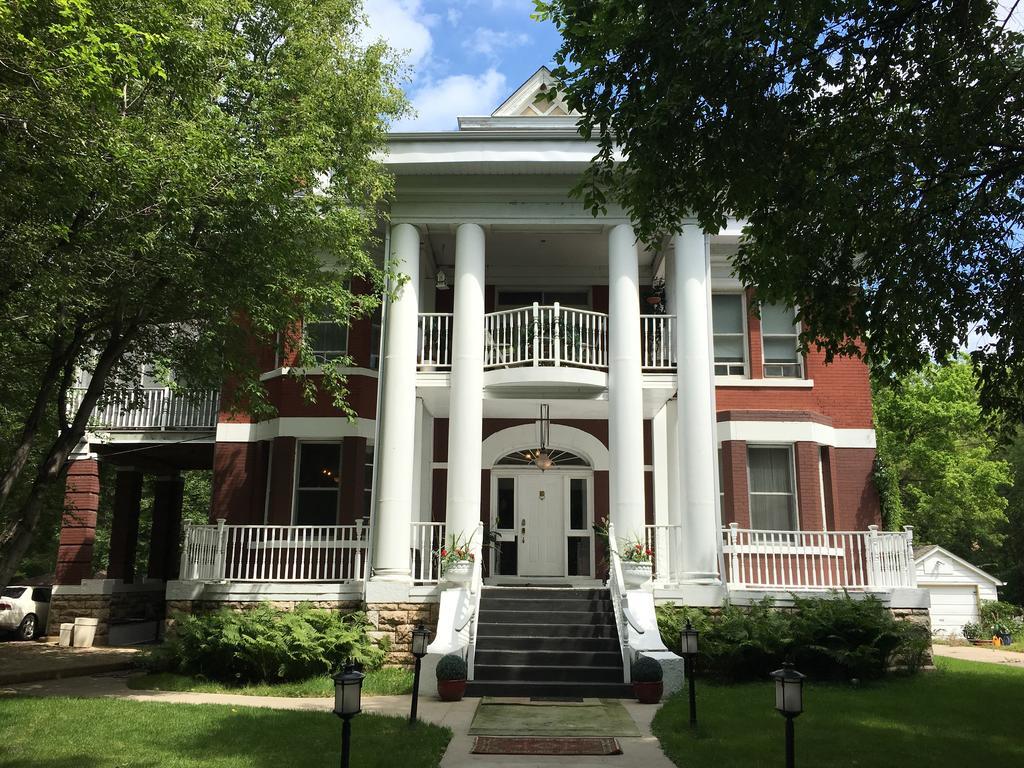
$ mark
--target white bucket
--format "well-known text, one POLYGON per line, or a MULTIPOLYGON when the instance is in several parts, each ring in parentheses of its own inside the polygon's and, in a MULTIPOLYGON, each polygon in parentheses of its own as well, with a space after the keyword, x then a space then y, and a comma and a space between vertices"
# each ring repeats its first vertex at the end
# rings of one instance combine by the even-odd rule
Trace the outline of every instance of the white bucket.
POLYGON ((73 643, 73 647, 92 647, 94 642, 96 631, 100 620, 93 618, 77 617, 74 624, 73 643))
POLYGON ((75 623, 60 623, 59 640, 59 645, 62 647, 68 647, 72 646, 75 623))

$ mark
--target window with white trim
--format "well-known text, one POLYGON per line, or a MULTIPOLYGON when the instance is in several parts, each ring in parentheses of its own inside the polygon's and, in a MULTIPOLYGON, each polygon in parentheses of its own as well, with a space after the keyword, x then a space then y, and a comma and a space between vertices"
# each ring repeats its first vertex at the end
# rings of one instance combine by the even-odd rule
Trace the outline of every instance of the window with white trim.
POLYGON ((746 362, 746 338, 744 330, 744 298, 742 294, 712 294, 712 320, 715 376, 743 376, 747 375, 746 362))
POLYGON ((348 353, 348 335, 349 329, 347 323, 330 319, 330 313, 327 309, 317 312, 318 317, 325 318, 303 323, 303 331, 311 351, 317 363, 323 363, 343 357, 348 353))
POLYGON ((749 495, 751 528, 765 530, 798 530, 793 451, 791 446, 748 446, 749 495))
POLYGON ((341 443, 301 442, 298 446, 294 516, 294 525, 330 526, 337 525, 340 496, 341 460, 341 443))
POLYGON ((783 305, 773 304, 763 304, 760 308, 763 356, 763 374, 765 378, 802 378, 802 357, 799 352, 799 325, 796 319, 796 311, 783 305))

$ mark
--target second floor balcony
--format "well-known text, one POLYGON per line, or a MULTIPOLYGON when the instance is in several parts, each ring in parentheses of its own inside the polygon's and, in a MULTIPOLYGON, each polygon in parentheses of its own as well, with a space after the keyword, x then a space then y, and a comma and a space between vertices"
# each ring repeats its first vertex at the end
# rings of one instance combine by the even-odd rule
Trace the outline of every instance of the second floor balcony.
MULTIPOLYGON (((91 417, 89 428, 94 431, 212 431, 216 429, 219 409, 219 392, 212 390, 177 390, 167 387, 140 387, 142 388, 120 390, 100 400, 91 417)), ((81 388, 71 389, 69 408, 73 413, 78 407, 86 390, 81 388)))
MULTIPOLYGON (((535 303, 529 306, 492 312, 484 315, 484 346, 483 357, 485 370, 524 367, 569 367, 605 371, 608 367, 608 314, 554 304, 546 305, 535 303)), ((449 370, 452 362, 453 313, 420 313, 417 363, 420 371, 449 370)), ((675 370, 674 343, 674 316, 661 314, 641 315, 640 340, 642 370, 653 372, 670 372, 675 370)))

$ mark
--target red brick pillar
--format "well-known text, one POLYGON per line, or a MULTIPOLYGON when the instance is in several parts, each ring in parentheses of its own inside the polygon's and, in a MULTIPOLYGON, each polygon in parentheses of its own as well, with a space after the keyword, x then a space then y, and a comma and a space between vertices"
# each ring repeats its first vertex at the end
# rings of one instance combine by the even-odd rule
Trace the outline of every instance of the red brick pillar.
POLYGON ((295 492, 295 476, 297 440, 293 437, 276 437, 273 442, 272 461, 269 471, 270 484, 267 523, 271 525, 291 525, 293 504, 295 492))
POLYGON ((117 468, 116 475, 114 503, 107 577, 111 579, 120 579, 126 582, 134 581, 143 477, 142 473, 130 468, 117 468))
POLYGON ((177 578, 180 564, 179 544, 181 528, 183 479, 178 475, 156 477, 154 481, 154 496, 149 559, 147 575, 153 579, 171 580, 177 578))
POLYGON ((749 488, 747 466, 747 441, 738 440, 734 441, 722 441, 723 525, 735 522, 742 528, 750 528, 749 488))
POLYGON ((744 299, 747 303, 747 317, 750 370, 750 379, 763 379, 763 352, 760 317, 756 315, 750 308, 750 304, 757 298, 754 289, 746 289, 744 299))
POLYGON ((356 520, 362 519, 364 511, 366 447, 367 439, 360 437, 346 437, 342 440, 340 511, 339 524, 346 525, 354 524, 356 520))
POLYGON ((823 522, 821 502, 821 488, 819 472, 819 447, 817 443, 805 441, 795 442, 797 495, 798 500, 800 528, 804 531, 823 531, 823 522))
POLYGON ((66 475, 64 507, 59 540, 55 579, 55 583, 66 585, 77 584, 92 575, 92 560, 100 489, 99 462, 94 459, 80 459, 69 462, 66 475))
POLYGON ((837 484, 835 474, 836 461, 835 450, 834 446, 821 446, 820 450, 822 465, 822 476, 824 483, 824 493, 826 505, 825 510, 825 519, 828 530, 838 530, 837 520, 838 500, 837 484))

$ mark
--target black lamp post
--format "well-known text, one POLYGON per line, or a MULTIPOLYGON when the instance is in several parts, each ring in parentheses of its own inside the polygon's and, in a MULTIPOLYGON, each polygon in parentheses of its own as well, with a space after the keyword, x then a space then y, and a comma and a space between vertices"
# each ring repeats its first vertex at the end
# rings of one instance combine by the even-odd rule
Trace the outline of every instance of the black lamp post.
POLYGON ((687 619, 685 627, 681 630, 681 649, 685 662, 689 693, 690 727, 695 728, 697 723, 695 689, 695 660, 698 653, 699 632, 693 628, 691 621, 687 619))
POLYGON ((334 713, 343 720, 341 764, 342 768, 349 768, 350 760, 351 719, 361 711, 361 688, 364 676, 361 672, 357 671, 354 665, 349 662, 341 674, 334 678, 335 686, 335 700, 334 713))
POLYGON ((782 668, 771 673, 776 685, 776 709, 786 718, 786 768, 793 768, 795 764, 794 747, 794 730, 793 721, 803 710, 803 694, 802 689, 805 676, 794 669, 791 663, 785 662, 782 668))
POLYGON ((414 684, 412 694, 410 717, 409 719, 410 725, 414 725, 417 719, 418 695, 421 667, 421 660, 426 655, 429 638, 429 632, 422 624, 418 624, 412 632, 412 653, 415 658, 414 677, 414 684))

